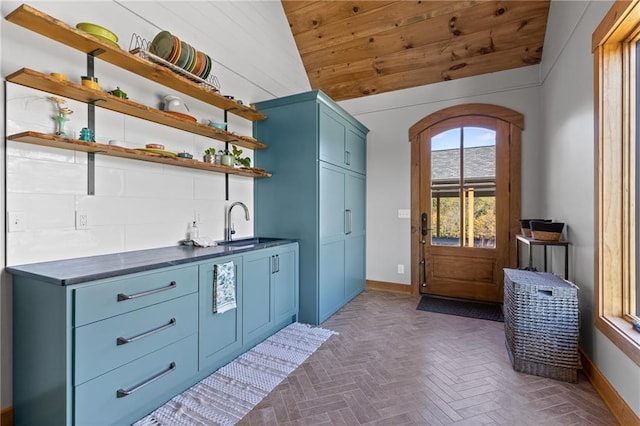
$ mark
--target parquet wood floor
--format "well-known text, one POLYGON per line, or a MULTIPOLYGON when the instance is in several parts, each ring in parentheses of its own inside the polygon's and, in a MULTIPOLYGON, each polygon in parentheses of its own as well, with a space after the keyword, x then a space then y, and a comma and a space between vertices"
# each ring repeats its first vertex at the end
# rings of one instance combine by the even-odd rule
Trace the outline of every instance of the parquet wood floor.
POLYGON ((367 290, 321 325, 341 334, 332 337, 304 363, 279 385, 241 421, 240 425, 449 425, 617 425, 616 421, 586 378, 580 373, 578 385, 515 372, 512 368, 504 344, 503 323, 459 317, 416 310, 419 297, 367 290))

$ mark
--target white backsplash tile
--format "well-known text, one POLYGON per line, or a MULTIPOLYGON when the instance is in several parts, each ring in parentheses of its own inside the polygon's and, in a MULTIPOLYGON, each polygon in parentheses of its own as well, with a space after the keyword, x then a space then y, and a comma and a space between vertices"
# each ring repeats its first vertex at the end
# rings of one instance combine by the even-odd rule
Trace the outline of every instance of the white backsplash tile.
POLYGON ((127 250, 124 241, 124 226, 106 226, 104 227, 95 227, 89 230, 78 231, 70 229, 53 229, 7 233, 7 265, 13 265, 97 255, 101 254, 122 252, 127 250))
MULTIPOLYGON (((56 194, 78 194, 86 191, 87 185, 87 173, 86 166, 68 163, 60 163, 37 160, 33 160, 23 157, 7 157, 7 192, 39 193, 56 194)), ((10 209, 11 205, 6 207, 10 209)))
POLYGON ((95 176, 95 194, 104 197, 121 197, 125 195, 125 171, 120 167, 109 167, 110 164, 122 162, 125 161, 130 162, 134 160, 121 159, 113 157, 101 156, 96 159, 95 176), (120 160, 118 162, 110 160, 120 160))
POLYGON ((137 250, 177 245, 182 240, 186 239, 187 223, 178 223, 174 221, 159 222, 134 224, 125 225, 125 232, 126 244, 128 250, 137 250))
POLYGON ((74 227, 75 223, 75 195, 69 195, 45 194, 23 193, 11 192, 7 194, 7 206, 10 206, 8 211, 14 211, 21 212, 25 222, 25 226, 27 230, 55 229, 69 229, 74 227))

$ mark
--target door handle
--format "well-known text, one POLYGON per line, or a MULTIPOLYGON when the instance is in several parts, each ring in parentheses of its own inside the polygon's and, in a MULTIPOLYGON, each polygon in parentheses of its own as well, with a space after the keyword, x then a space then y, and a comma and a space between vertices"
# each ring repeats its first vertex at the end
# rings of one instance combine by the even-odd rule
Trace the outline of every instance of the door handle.
POLYGON ((352 231, 352 213, 351 209, 346 209, 345 212, 345 234, 350 234, 352 231))
POLYGON ((144 387, 160 379, 170 373, 176 370, 176 362, 171 362, 168 368, 161 372, 153 376, 141 383, 131 388, 127 389, 121 389, 123 388, 117 390, 117 398, 122 398, 130 395, 138 391, 144 387))
POLYGON ((175 318, 171 318, 169 322, 166 324, 155 328, 132 337, 127 338, 121 336, 116 339, 117 345, 122 345, 131 343, 170 328, 176 325, 177 322, 175 318))
POLYGON ((428 225, 428 217, 427 213, 422 213, 421 218, 421 234, 424 236, 426 236, 429 230, 428 225))
POLYGON ((350 151, 345 151, 345 163, 346 165, 350 165, 350 151))
POLYGON ((176 288, 177 284, 174 280, 170 284, 164 287, 149 290, 134 294, 129 294, 119 293, 117 296, 117 301, 119 302, 127 300, 135 299, 141 297, 147 296, 158 293, 164 291, 176 288))

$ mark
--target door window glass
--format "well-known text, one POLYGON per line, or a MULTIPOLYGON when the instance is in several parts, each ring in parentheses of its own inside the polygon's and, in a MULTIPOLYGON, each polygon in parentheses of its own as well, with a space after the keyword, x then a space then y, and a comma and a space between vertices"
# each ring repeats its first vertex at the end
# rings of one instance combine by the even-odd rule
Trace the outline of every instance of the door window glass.
POLYGON ((496 182, 496 131, 491 129, 470 126, 449 129, 437 134, 431 138, 431 244, 436 245, 495 248, 496 230, 496 204, 495 200, 496 182))

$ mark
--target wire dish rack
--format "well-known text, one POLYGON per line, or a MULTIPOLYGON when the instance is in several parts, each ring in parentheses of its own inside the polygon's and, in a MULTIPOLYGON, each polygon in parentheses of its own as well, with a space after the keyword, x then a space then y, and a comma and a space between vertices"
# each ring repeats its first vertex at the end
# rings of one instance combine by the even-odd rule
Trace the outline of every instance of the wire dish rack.
POLYGON ((219 93, 221 86, 218 79, 214 74, 210 73, 207 79, 203 79, 149 52, 149 41, 134 33, 133 34, 130 42, 129 53, 133 54, 141 58, 162 66, 169 68, 173 72, 182 76, 200 85, 205 88, 219 93))

